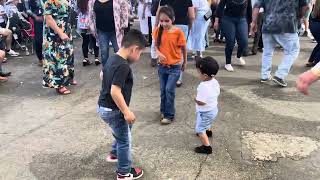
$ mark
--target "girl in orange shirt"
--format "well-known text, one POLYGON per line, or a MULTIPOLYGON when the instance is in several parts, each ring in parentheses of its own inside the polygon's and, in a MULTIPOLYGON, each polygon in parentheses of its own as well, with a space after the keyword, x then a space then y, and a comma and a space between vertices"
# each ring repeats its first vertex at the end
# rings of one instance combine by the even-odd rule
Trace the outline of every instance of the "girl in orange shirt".
POLYGON ((174 19, 174 12, 172 8, 164 6, 160 9, 158 14, 160 26, 153 31, 153 37, 156 43, 156 47, 158 56, 159 56, 158 71, 160 82, 161 101, 161 105, 160 109, 162 117, 161 122, 163 124, 170 124, 174 120, 175 116, 175 95, 176 83, 179 79, 181 71, 182 71, 186 68, 187 60, 186 39, 184 35, 183 31, 173 25, 174 19), (182 55, 183 57, 183 63, 181 63, 182 55))

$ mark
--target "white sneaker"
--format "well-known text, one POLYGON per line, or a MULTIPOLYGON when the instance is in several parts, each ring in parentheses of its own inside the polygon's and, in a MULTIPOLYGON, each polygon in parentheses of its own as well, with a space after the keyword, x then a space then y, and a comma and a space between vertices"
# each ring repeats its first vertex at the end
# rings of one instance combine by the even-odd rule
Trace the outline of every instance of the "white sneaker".
POLYGON ((310 30, 307 30, 307 37, 309 37, 312 41, 314 38, 310 30))
POLYGON ((237 58, 236 56, 236 58, 240 64, 241 66, 242 64, 242 66, 246 64, 246 62, 243 57, 237 58))
POLYGON ((15 51, 11 49, 6 53, 9 54, 11 56, 19 56, 19 53, 15 52, 15 51))
POLYGON ((226 70, 230 72, 233 72, 234 70, 231 64, 226 64, 225 67, 226 70))

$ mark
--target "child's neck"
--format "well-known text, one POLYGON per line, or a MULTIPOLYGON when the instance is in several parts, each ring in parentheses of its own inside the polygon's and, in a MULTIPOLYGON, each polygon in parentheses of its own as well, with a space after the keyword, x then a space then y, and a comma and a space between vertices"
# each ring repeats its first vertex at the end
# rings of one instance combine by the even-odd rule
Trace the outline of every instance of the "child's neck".
POLYGON ((202 81, 205 81, 203 82, 210 81, 213 79, 214 79, 214 77, 208 77, 202 81))
POLYGON ((122 48, 121 47, 117 53, 117 55, 118 55, 124 59, 127 60, 129 55, 129 53, 127 49, 122 48))

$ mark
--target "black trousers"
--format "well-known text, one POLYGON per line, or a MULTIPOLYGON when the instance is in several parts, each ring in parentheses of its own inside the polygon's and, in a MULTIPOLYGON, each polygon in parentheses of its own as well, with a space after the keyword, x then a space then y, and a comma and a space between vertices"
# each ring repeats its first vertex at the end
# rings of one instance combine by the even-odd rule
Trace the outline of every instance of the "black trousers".
POLYGON ((309 59, 309 62, 314 62, 312 63, 317 64, 320 60, 320 22, 319 20, 311 19, 310 20, 310 30, 315 39, 317 43, 317 44, 314 48, 309 59))
POLYGON ((38 60, 42 60, 44 59, 43 54, 43 34, 42 36, 43 32, 43 22, 35 22, 34 25, 35 31, 35 35, 34 46, 35 50, 38 60))
POLYGON ((88 58, 89 48, 90 40, 93 46, 95 57, 96 58, 100 57, 99 56, 99 47, 96 46, 96 40, 94 36, 90 34, 85 33, 81 33, 82 39, 83 37, 82 49, 84 58, 88 58))

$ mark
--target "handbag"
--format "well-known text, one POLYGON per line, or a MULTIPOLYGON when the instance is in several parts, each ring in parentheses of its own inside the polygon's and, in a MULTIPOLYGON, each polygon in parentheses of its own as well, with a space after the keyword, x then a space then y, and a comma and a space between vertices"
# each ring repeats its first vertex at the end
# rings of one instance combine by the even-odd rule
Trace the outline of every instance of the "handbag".
POLYGON ((210 18, 211 19, 212 16, 212 12, 210 8, 204 16, 204 18, 207 22, 210 18))

